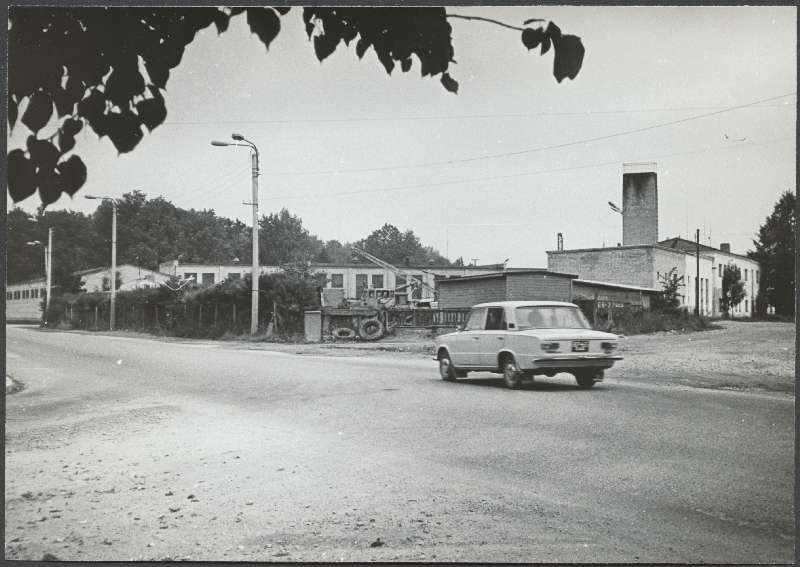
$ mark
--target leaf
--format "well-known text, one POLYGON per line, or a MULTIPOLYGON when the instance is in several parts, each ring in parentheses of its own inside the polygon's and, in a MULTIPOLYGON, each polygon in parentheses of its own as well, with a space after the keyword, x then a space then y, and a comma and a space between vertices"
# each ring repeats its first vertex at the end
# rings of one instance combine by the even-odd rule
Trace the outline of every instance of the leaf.
POLYGON ((90 93, 90 94, 78 103, 78 113, 85 118, 94 126, 94 123, 105 113, 106 107, 106 100, 104 94, 94 88, 90 93))
POLYGON ((67 132, 62 128, 59 132, 58 139, 58 146, 62 155, 70 151, 75 145, 75 139, 73 135, 67 132))
POLYGON ((46 206, 58 200, 61 195, 61 182, 60 175, 52 169, 41 169, 37 172, 36 181, 41 201, 46 206))
POLYGON ((119 153, 127 153, 134 149, 142 139, 143 134, 139 117, 129 111, 119 113, 110 113, 105 118, 105 123, 106 133, 109 137, 119 153))
POLYGON ((32 132, 36 133, 48 123, 53 113, 53 102, 50 95, 42 91, 38 91, 32 94, 25 112, 21 118, 21 120, 32 132))
POLYGON ((275 10, 282 16, 286 14, 290 11, 290 7, 286 6, 281 6, 277 7, 271 7, 275 10))
POLYGON ((72 196, 83 186, 87 178, 87 170, 85 165, 78 155, 72 155, 65 161, 58 164, 57 169, 60 174, 62 190, 72 196))
POLYGON ((136 108, 142 123, 151 131, 163 123, 167 115, 164 99, 159 96, 150 99, 146 99, 137 103, 136 108))
POLYGON ((227 30, 229 26, 230 16, 226 14, 220 10, 217 10, 213 17, 214 23, 217 29, 218 35, 221 34, 227 30))
POLYGON ((541 46, 540 55, 543 55, 548 52, 551 46, 551 41, 549 37, 545 36, 542 42, 541 46))
POLYGON ((533 49, 540 45, 545 38, 545 31, 541 28, 526 28, 522 31, 522 35, 521 37, 523 45, 529 50, 533 49))
POLYGON ((412 60, 409 56, 408 58, 402 60, 401 63, 401 68, 403 72, 407 72, 411 69, 412 65, 412 60))
POLYGON ((31 161, 27 158, 21 149, 15 149, 8 153, 7 159, 8 173, 8 190, 11 197, 14 202, 22 201, 34 193, 36 189, 35 174, 35 167, 31 161))
POLYGON ((73 136, 77 135, 82 129, 83 125, 83 121, 79 119, 73 118, 68 118, 63 122, 62 129, 73 136))
POLYGON ((161 88, 165 87, 169 77, 170 72, 169 69, 159 57, 155 59, 148 59, 145 64, 147 72, 153 84, 161 88))
POLYGON ((561 31, 559 27, 551 21, 548 25, 545 31, 546 35, 553 40, 561 37, 561 31))
POLYGON ((248 8, 246 12, 247 16, 247 22, 252 32, 256 34, 268 50, 271 42, 275 39, 280 31, 280 19, 274 10, 267 8, 248 8))
POLYGON ((560 82, 565 78, 574 79, 580 71, 585 53, 585 49, 579 37, 572 35, 563 35, 553 41, 555 53, 553 73, 557 81, 560 82))
POLYGON ((59 117, 62 117, 67 114, 71 114, 73 112, 75 103, 78 101, 63 89, 57 89, 54 94, 54 102, 59 117))
POLYGON ((7 103, 8 113, 8 120, 10 128, 13 129, 17 119, 18 115, 18 106, 10 94, 7 98, 8 104, 7 103))
POLYGON ((59 150, 47 140, 42 140, 38 139, 34 136, 29 136, 27 140, 27 146, 29 155, 31 160, 38 169, 52 169, 55 165, 60 155, 59 150))
POLYGON ((370 46, 370 42, 361 37, 356 44, 356 53, 359 59, 362 59, 365 53, 370 46))
POLYGON ((339 38, 326 34, 314 36, 314 45, 315 53, 319 61, 322 61, 334 52, 339 42, 339 38))
POLYGON ((543 19, 537 18, 534 18, 526 20, 523 23, 523 25, 527 25, 534 22, 542 22, 546 21, 543 19))
POLYGON ((145 83, 143 78, 139 72, 134 57, 133 61, 127 61, 116 66, 107 80, 105 84, 105 97, 113 103, 122 108, 126 108, 134 96, 144 93, 145 83))
POLYGON ((453 79, 447 72, 442 74, 441 82, 445 89, 456 94, 457 94, 459 86, 458 82, 453 79))

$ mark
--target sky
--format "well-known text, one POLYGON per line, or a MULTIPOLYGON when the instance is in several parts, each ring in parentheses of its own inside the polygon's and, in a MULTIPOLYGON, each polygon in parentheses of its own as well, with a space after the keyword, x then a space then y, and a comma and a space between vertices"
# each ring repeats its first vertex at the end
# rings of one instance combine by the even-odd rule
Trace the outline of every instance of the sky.
MULTIPOLYGON (((796 149, 796 9, 792 7, 617 7, 531 6, 448 8, 448 13, 488 17, 519 26, 528 18, 552 19, 564 32, 580 36, 587 52, 578 78, 557 83, 552 74, 552 50, 543 56, 522 46, 518 32, 483 22, 450 19, 456 63, 449 72, 461 84, 457 95, 447 92, 436 78, 420 78, 418 60, 409 72, 387 75, 371 49, 359 62, 353 41, 320 64, 304 31, 300 8, 282 17, 282 30, 268 50, 248 28, 244 15, 232 18, 229 30, 219 36, 213 26, 199 33, 170 77, 165 94, 168 115, 164 124, 146 136, 132 153, 118 155, 111 142, 84 128, 75 149, 88 165, 88 181, 74 197, 64 196, 49 208, 92 212, 98 203, 83 198, 87 193, 117 197, 136 189, 184 208, 213 209, 219 215, 252 223, 250 161, 246 147, 213 147, 209 141, 240 133, 257 145, 261 155, 259 186, 260 214, 270 214, 285 208, 302 218, 305 228, 323 240, 356 241, 386 223, 412 231, 447 257, 481 264, 508 261, 509 267, 546 267, 546 250, 556 249, 557 232, 563 233, 565 249, 610 246, 622 241, 622 219, 606 203, 621 204, 623 162, 658 162, 659 238, 691 237, 699 227, 703 244, 731 243, 732 252, 745 253, 782 192, 795 189, 796 149)), ((27 133, 21 124, 8 137, 9 149, 23 145, 27 133)), ((40 204, 36 195, 18 204, 31 213, 40 204)))

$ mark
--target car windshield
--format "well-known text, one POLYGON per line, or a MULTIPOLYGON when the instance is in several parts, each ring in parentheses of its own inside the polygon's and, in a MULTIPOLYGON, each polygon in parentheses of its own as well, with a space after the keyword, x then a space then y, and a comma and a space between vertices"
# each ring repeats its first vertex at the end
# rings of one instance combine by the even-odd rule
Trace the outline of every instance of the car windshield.
POLYGON ((552 329, 556 328, 589 329, 591 325, 584 315, 577 307, 561 306, 525 306, 516 308, 516 316, 517 328, 521 330, 530 329, 552 329))

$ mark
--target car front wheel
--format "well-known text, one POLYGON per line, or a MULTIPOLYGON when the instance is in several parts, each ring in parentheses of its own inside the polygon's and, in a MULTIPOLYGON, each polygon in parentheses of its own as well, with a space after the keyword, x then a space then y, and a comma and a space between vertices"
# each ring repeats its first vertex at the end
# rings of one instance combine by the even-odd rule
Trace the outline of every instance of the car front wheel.
POLYGON ((451 360, 448 354, 444 353, 439 356, 439 370, 441 378, 446 381, 455 381, 457 377, 456 371, 452 364, 451 360))
POLYGON ((502 361, 503 379, 506 386, 510 389, 516 389, 520 387, 523 375, 518 368, 513 357, 509 356, 505 356, 502 361))

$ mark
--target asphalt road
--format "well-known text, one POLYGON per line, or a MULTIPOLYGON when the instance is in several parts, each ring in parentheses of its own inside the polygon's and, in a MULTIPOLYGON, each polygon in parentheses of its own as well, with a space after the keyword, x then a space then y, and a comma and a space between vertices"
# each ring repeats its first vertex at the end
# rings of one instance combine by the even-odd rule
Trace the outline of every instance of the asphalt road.
POLYGON ((412 356, 338 357, 298 355, 199 342, 184 343, 42 331, 24 327, 7 327, 7 372, 26 386, 6 400, 5 559, 40 559, 46 553, 68 560, 416 561, 637 562, 794 562, 794 399, 790 396, 655 386, 642 379, 626 380, 623 366, 607 373, 607 382, 585 392, 562 374, 513 392, 488 373, 450 384, 438 379, 435 362, 412 356))

